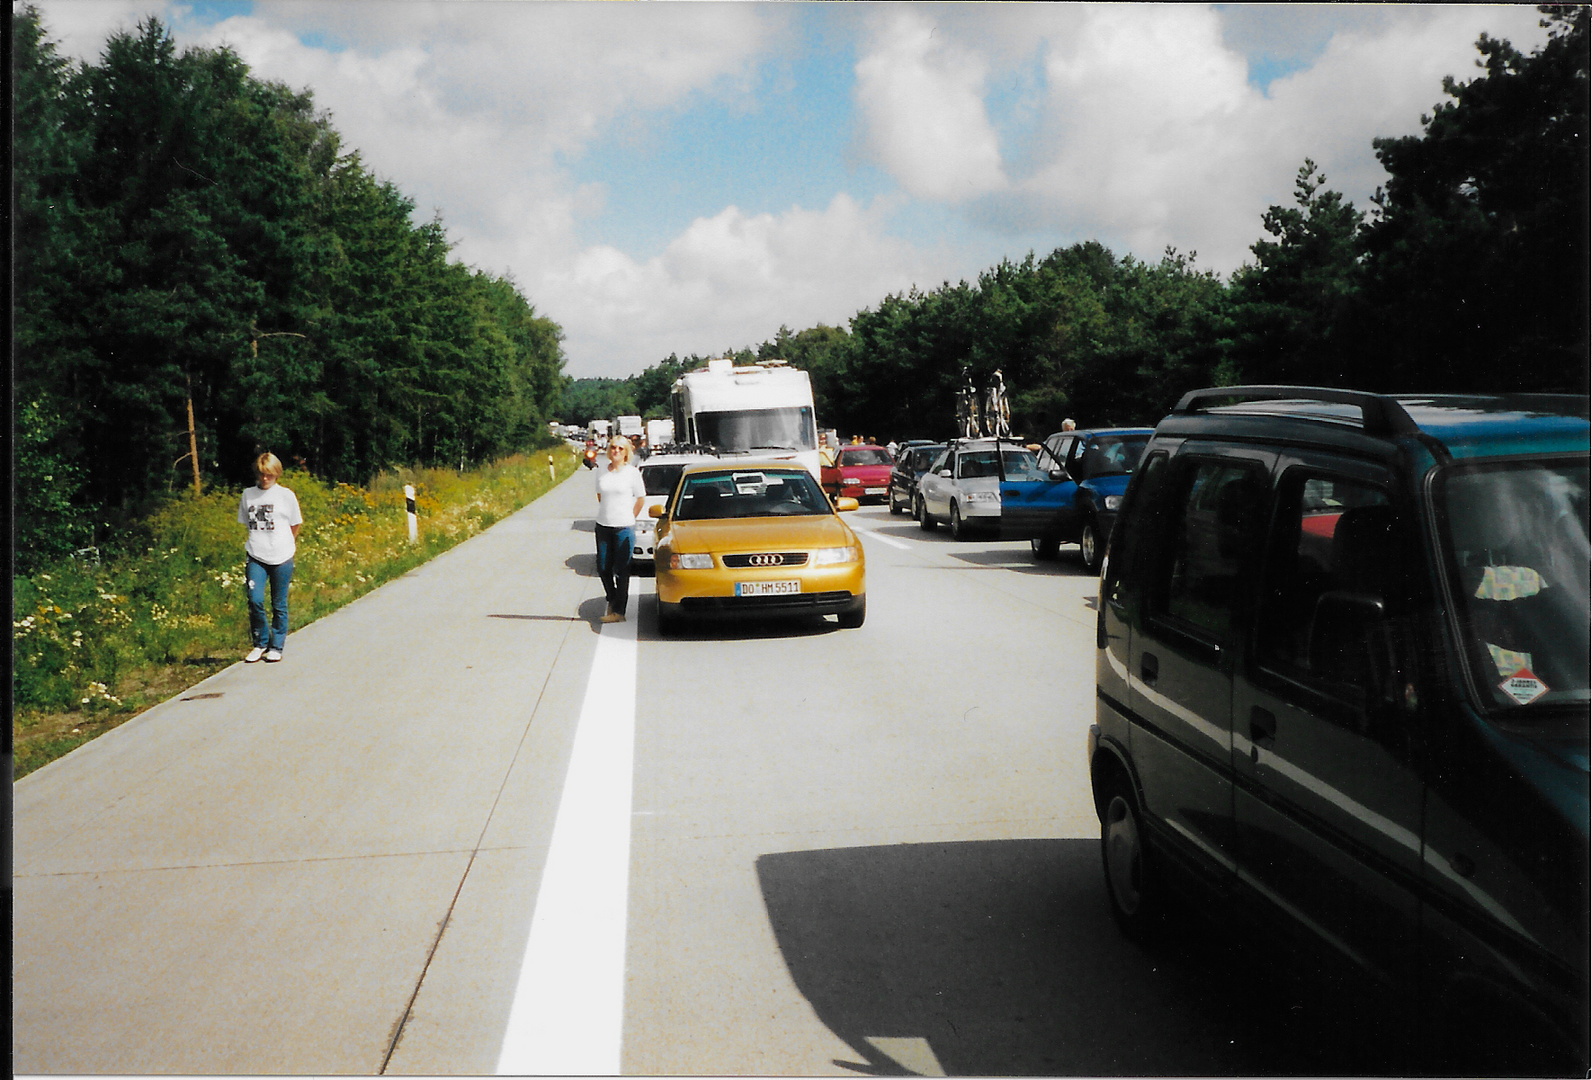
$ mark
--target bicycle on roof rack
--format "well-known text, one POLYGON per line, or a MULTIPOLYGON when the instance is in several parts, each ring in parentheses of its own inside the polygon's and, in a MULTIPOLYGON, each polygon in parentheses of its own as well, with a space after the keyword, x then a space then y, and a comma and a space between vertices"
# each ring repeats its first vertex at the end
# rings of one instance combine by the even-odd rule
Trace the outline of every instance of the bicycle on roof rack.
POLYGON ((976 438, 982 435, 979 413, 979 395, 971 380, 970 374, 963 368, 964 381, 963 386, 957 391, 956 408, 956 429, 960 438, 976 438))
POLYGON ((1002 373, 998 368, 993 375, 993 383, 986 389, 983 412, 984 426, 989 437, 1006 438, 1013 436, 1010 424, 1011 412, 1002 373))

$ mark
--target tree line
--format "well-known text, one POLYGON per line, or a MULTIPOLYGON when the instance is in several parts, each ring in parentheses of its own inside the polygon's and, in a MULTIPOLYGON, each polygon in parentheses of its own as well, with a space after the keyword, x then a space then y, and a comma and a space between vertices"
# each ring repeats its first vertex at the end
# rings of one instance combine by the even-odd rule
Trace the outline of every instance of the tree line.
POLYGON ((248 483, 252 458, 265 449, 326 479, 362 483, 392 465, 464 466, 544 443, 564 385, 562 332, 509 281, 453 262, 442 222, 413 223, 414 201, 367 169, 306 92, 256 78, 230 49, 177 48, 168 30, 154 18, 109 39, 97 63, 72 63, 59 55, 36 10, 28 6, 13 16, 15 534, 20 563, 49 557, 114 531, 190 478, 188 403, 205 482, 248 483))
MULTIPOLYGON (((1389 179, 1363 211, 1344 198, 1309 159, 1299 168, 1292 205, 1269 207, 1251 261, 1224 280, 1174 249, 1152 264, 1089 242, 998 264, 971 281, 893 295, 857 313, 846 327, 781 328, 755 348, 725 350, 740 362, 777 357, 812 373, 820 422, 843 432, 891 437, 945 437, 953 432, 955 394, 967 373, 982 387, 1000 370, 1012 397, 1014 429, 1043 436, 1071 416, 1083 424, 1154 423, 1191 387, 1285 382, 1392 392, 1588 392, 1589 209, 1592 205, 1588 160, 1588 8, 1543 7, 1548 41, 1529 55, 1484 34, 1478 43, 1480 75, 1466 81, 1444 79, 1445 100, 1422 118, 1422 134, 1372 141, 1389 179)), ((576 380, 563 405, 569 423, 622 413, 665 416, 671 382, 706 358, 671 356, 630 379, 576 380)))

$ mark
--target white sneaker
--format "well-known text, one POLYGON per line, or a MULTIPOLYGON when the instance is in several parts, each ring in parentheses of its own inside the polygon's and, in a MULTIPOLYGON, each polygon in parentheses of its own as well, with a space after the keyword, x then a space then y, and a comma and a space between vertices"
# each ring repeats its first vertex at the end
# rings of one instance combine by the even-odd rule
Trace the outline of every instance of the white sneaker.
POLYGON ((283 656, 282 651, 275 649, 270 649, 264 653, 264 660, 267 662, 278 662, 282 660, 283 656))
POLYGON ((248 652, 244 658, 244 663, 254 663, 260 661, 265 654, 265 650, 260 647, 254 647, 248 652))

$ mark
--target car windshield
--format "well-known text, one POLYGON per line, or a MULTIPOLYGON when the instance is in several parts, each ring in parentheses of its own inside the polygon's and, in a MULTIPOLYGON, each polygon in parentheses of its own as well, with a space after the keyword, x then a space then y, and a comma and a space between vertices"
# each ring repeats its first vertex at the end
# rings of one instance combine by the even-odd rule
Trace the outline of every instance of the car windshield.
POLYGON ((643 466, 641 472, 647 494, 653 496, 667 496, 672 494, 685 467, 684 463, 643 466))
POLYGON ((819 485, 806 470, 748 470, 701 473, 685 477, 674 515, 679 521, 713 519, 831 514, 832 510, 819 485))
POLYGON ((1453 591, 1459 602, 1455 616, 1479 697, 1497 710, 1517 713, 1528 707, 1589 700, 1589 594, 1592 590, 1592 550, 1589 546, 1588 464, 1584 461, 1531 461, 1457 467, 1443 474, 1436 488, 1440 532, 1453 591))
POLYGON ((840 466, 860 466, 883 465, 888 466, 892 464, 892 460, 885 449, 878 447, 864 447, 853 449, 843 449, 840 454, 840 466))
POLYGON ((727 452, 747 452, 763 449, 812 450, 818 445, 812 407, 801 407, 703 412, 696 415, 697 441, 727 452))
POLYGON ((1144 452, 1150 437, 1147 433, 1142 435, 1100 436, 1093 439, 1083 454, 1082 471, 1087 477, 1096 477, 1131 474, 1144 452))
POLYGON ((909 460, 909 468, 916 472, 921 472, 927 470, 933 462, 944 450, 943 444, 937 446, 923 447, 914 449, 909 460))
POLYGON ((965 452, 959 456, 957 466, 957 478, 1002 477, 1009 481, 1043 479, 1045 475, 1040 469, 1033 453, 1025 449, 1002 449, 999 453, 999 464, 997 464, 997 450, 992 449, 965 452))

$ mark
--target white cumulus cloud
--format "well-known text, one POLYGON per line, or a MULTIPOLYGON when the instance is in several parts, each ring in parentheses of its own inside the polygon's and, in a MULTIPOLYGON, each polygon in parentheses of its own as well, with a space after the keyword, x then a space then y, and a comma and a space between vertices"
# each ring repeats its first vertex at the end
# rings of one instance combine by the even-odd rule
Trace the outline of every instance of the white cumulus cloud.
POLYGON ((924 280, 945 258, 944 252, 927 253, 886 234, 884 205, 864 207, 842 193, 821 210, 794 208, 780 214, 747 214, 732 205, 712 217, 698 218, 658 256, 641 262, 608 245, 582 251, 571 274, 545 277, 537 290, 559 311, 581 313, 567 324, 571 352, 613 355, 635 349, 633 371, 673 353, 707 353, 769 339, 781 323, 798 330, 821 322, 840 326, 863 305, 924 280))
POLYGON ((871 152, 910 194, 925 199, 956 202, 1001 189, 1006 183, 997 136, 984 107, 986 64, 980 55, 953 47, 939 31, 929 14, 901 9, 887 18, 877 32, 872 50, 856 64, 856 95, 871 152))

